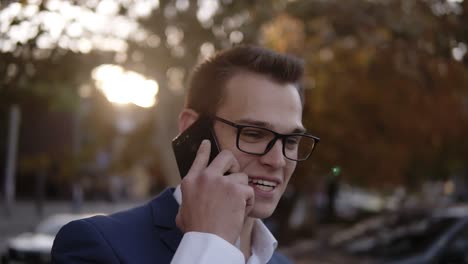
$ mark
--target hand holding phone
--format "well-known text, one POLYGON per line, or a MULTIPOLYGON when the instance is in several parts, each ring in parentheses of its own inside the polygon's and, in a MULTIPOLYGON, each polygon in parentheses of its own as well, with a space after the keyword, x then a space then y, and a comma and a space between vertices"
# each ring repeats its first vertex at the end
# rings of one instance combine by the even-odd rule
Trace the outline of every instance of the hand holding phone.
POLYGON ((196 158, 191 167, 189 172, 181 182, 180 187, 182 194, 182 201, 176 219, 177 226, 183 232, 198 232, 214 234, 226 240, 234 245, 239 236, 246 218, 252 209, 254 204, 254 192, 252 187, 248 185, 248 176, 240 170, 240 165, 232 152, 228 150, 224 150, 208 165, 210 150, 210 143, 206 139, 201 145, 197 153, 196 158), (224 176, 227 172, 228 176, 224 176))

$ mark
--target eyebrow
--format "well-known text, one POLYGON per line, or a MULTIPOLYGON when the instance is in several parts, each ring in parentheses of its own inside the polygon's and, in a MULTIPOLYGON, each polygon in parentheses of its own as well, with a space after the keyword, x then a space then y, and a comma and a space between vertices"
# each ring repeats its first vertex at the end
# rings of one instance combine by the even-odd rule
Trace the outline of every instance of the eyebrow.
MULTIPOLYGON (((250 125, 267 128, 267 129, 274 130, 274 128, 272 124, 268 122, 260 121, 247 118, 248 119, 242 119, 235 121, 242 124, 250 125)), ((302 127, 297 127, 290 133, 306 133, 306 129, 305 128, 301 126, 302 127)))

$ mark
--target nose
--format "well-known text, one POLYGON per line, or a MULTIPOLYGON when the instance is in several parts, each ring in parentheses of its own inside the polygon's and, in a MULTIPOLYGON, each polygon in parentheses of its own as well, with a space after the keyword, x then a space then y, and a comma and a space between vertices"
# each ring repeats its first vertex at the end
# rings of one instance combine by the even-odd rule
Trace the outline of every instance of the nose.
POLYGON ((285 158, 283 154, 283 145, 282 140, 276 140, 276 141, 272 147, 267 153, 260 157, 260 162, 273 168, 281 168, 285 166, 286 162, 285 158))

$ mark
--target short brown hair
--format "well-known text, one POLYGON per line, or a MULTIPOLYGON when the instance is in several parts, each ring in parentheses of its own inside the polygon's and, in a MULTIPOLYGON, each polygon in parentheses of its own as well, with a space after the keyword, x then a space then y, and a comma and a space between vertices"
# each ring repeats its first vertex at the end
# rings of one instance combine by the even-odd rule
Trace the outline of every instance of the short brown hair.
POLYGON ((203 114, 214 114, 221 103, 223 96, 224 87, 228 80, 238 73, 245 72, 250 72, 266 76, 279 83, 293 83, 297 89, 301 99, 302 104, 304 104, 304 98, 303 89, 300 83, 304 70, 303 61, 293 56, 277 53, 270 50, 255 46, 248 46, 244 45, 235 47, 231 49, 220 52, 196 67, 192 74, 186 99, 185 106, 203 114))

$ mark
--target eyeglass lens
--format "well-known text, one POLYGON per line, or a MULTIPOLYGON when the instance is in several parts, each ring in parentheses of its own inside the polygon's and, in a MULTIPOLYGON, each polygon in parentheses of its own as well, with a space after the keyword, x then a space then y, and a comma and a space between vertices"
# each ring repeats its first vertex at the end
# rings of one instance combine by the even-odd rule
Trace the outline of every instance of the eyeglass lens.
MULTIPOLYGON (((243 127, 239 132, 238 143, 238 147, 243 151, 248 153, 261 155, 267 153, 271 147, 276 136, 272 131, 255 127, 243 127)), ((293 160, 302 160, 307 158, 313 150, 315 144, 315 140, 314 138, 301 135, 287 135, 283 141, 283 152, 286 157, 293 160)))

